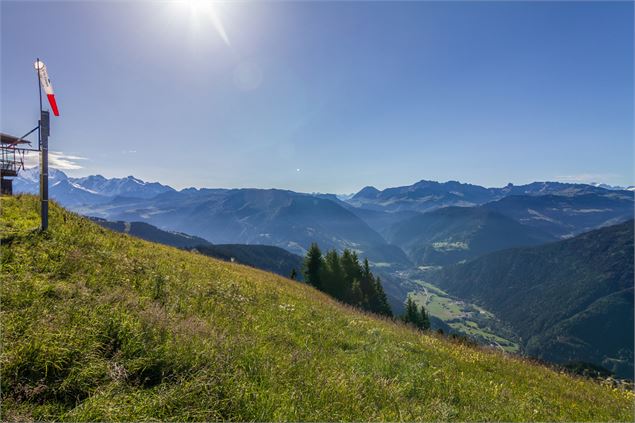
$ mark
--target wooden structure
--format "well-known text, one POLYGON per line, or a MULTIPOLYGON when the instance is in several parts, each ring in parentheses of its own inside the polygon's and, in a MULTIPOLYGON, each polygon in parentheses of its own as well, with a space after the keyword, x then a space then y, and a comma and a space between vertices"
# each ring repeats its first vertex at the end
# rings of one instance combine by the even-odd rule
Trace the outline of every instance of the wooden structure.
POLYGON ((1 193, 11 195, 12 193, 12 178, 17 176, 19 171, 24 169, 24 156, 26 150, 31 150, 25 147, 26 144, 30 146, 30 142, 18 137, 3 133, 0 133, 0 173, 1 193))

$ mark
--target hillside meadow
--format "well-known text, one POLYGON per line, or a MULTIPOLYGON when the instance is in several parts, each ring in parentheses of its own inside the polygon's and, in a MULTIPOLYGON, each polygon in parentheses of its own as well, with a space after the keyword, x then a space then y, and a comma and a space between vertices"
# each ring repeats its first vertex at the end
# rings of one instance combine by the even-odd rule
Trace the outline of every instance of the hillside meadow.
POLYGON ((26 196, 1 197, 2 272, 1 295, 2 350, 1 355, 2 420, 122 421, 151 420, 191 421, 216 420, 263 421, 484 421, 632 421, 634 394, 562 373, 520 358, 458 343, 347 307, 306 285, 262 271, 114 233, 52 204, 49 232, 39 234, 37 198, 26 196))

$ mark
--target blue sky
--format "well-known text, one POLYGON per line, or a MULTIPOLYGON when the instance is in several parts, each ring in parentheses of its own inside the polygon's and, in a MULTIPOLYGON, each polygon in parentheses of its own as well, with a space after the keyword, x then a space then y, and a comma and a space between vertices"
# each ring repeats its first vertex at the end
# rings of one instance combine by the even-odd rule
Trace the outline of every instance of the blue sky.
POLYGON ((1 131, 21 135, 37 121, 37 88, 33 60, 38 56, 46 62, 62 115, 52 122, 51 147, 75 175, 99 173, 109 177, 131 175, 180 187, 276 187, 308 192, 353 192, 366 185, 384 187, 410 184, 420 179, 457 180, 491 186, 542 180, 596 181, 624 185, 633 185, 633 3, 627 2, 248 2, 215 4, 213 11, 221 22, 229 43, 224 40, 203 6, 192 8, 183 2, 1 2, 1 131))

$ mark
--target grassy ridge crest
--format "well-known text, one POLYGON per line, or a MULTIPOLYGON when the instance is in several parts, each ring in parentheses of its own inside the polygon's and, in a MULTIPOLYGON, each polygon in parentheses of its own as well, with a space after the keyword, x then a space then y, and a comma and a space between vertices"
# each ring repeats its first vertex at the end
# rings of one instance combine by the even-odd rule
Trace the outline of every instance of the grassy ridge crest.
POLYGON ((242 420, 377 420, 632 421, 633 394, 556 372, 515 357, 453 343, 433 335, 421 334, 400 324, 363 313, 340 304, 308 286, 269 273, 113 233, 53 204, 51 208, 51 230, 44 235, 32 229, 38 226, 37 200, 31 196, 1 198, 2 274, 2 351, 1 356, 2 420, 242 420))

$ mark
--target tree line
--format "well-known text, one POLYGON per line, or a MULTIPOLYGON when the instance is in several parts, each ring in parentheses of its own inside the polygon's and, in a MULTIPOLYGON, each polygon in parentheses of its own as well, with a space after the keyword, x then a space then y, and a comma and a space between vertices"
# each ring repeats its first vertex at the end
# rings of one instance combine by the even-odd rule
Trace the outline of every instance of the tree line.
POLYGON ((336 250, 330 250, 324 256, 317 244, 313 243, 305 256, 303 272, 305 282, 343 302, 377 314, 392 317, 392 312, 379 277, 374 276, 370 270, 367 258, 361 264, 355 251, 345 249, 340 256, 336 250))
MULTIPOLYGON (((368 259, 360 263, 358 254, 346 248, 341 255, 335 250, 330 250, 324 256, 317 243, 312 243, 304 259, 303 268, 304 281, 316 288, 343 302, 377 314, 393 317, 392 311, 382 286, 380 278, 375 276, 370 270, 368 259)), ((399 319, 421 330, 430 330, 430 318, 423 305, 419 308, 410 296, 407 300, 405 312, 399 319)), ((291 279, 297 279, 297 271, 292 268, 291 279)))

